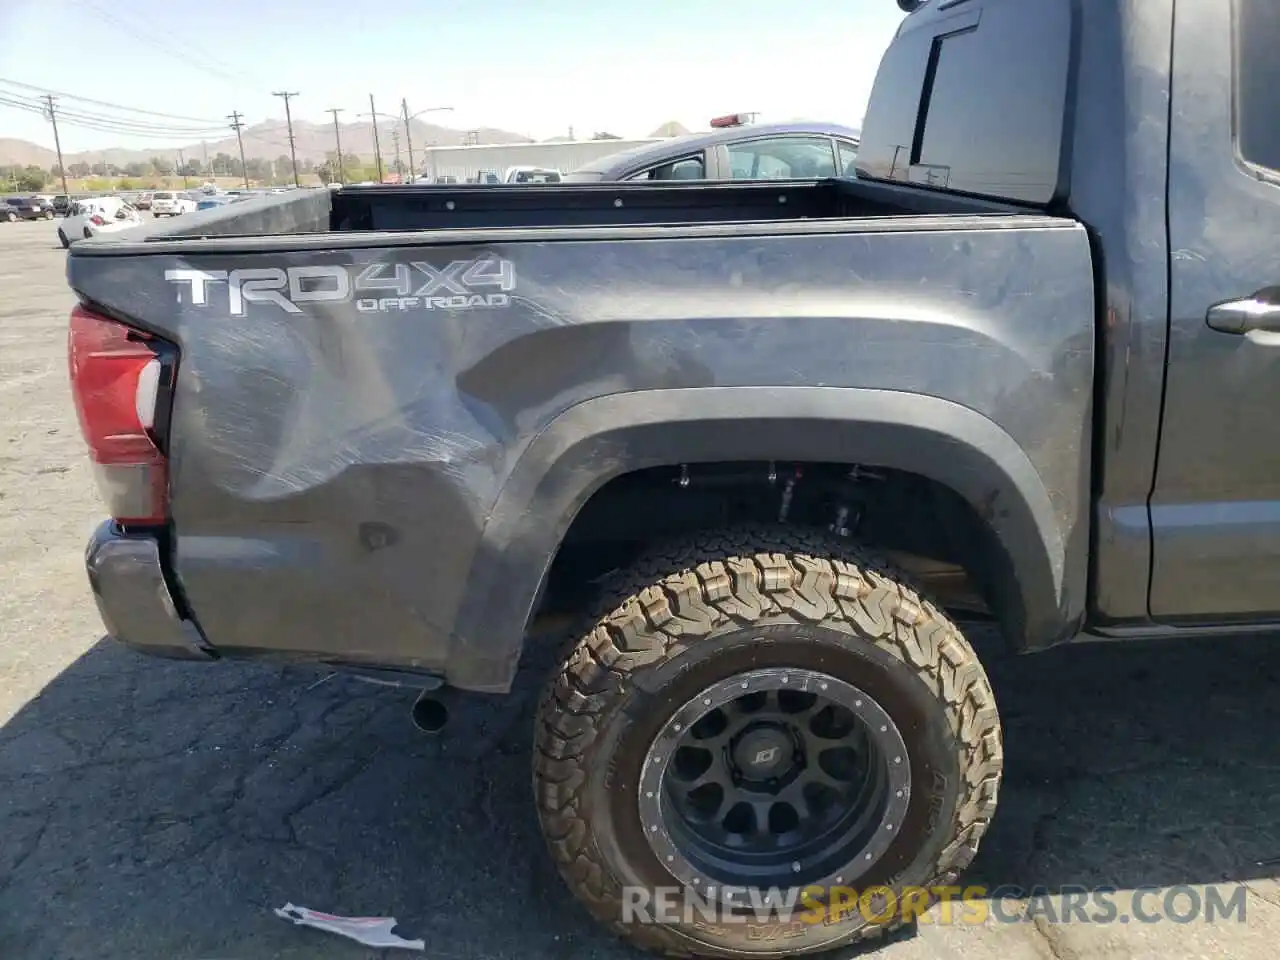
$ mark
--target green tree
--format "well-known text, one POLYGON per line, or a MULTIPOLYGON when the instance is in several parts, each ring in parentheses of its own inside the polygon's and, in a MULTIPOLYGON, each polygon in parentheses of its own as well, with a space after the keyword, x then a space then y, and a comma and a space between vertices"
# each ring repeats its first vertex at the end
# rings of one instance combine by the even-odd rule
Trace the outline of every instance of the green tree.
POLYGON ((135 162, 126 165, 124 168, 125 175, 132 178, 141 178, 149 175, 153 172, 150 164, 139 162, 135 162))
POLYGON ((16 185, 19 191, 28 192, 35 192, 43 189, 47 181, 44 171, 40 171, 36 173, 25 172, 17 178, 16 185))
POLYGON ((85 178, 91 175, 91 167, 87 162, 80 161, 68 164, 68 172, 71 177, 79 179, 85 178))
POLYGON ((151 159, 151 164, 156 173, 161 176, 169 176, 173 174, 175 169, 175 165, 172 160, 161 156, 153 156, 151 159))

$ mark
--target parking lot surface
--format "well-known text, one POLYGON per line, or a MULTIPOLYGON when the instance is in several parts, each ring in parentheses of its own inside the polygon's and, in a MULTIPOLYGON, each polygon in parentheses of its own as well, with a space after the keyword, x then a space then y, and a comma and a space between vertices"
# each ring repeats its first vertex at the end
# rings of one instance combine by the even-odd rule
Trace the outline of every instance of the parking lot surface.
MULTIPOLYGON (((270 912, 288 902, 337 913, 393 916, 427 943, 427 957, 523 960, 638 957, 592 923, 570 898, 542 849, 530 796, 530 675, 511 698, 477 700, 462 711, 463 737, 426 739, 407 720, 412 695, 306 669, 239 664, 185 664, 147 659, 105 641, 83 572, 82 544, 102 513, 81 446, 66 383, 65 318, 72 303, 54 223, 0 224, 0 858, 0 958, 207 958, 360 958, 384 955, 327 934, 291 926, 270 912)), ((966 882, 994 887, 1112 886, 1121 890, 1116 922, 1057 924, 1019 899, 979 924, 923 923, 874 955, 886 960, 1275 957, 1280 928, 1280 645, 1275 637, 1250 637, 1192 645, 1084 647, 998 663, 991 668, 1005 723, 1008 762, 998 817, 966 882), (1148 916, 1178 888, 1180 916, 1214 884, 1228 897, 1244 884, 1245 921, 1140 922, 1125 909, 1128 893, 1149 885, 1148 916)))

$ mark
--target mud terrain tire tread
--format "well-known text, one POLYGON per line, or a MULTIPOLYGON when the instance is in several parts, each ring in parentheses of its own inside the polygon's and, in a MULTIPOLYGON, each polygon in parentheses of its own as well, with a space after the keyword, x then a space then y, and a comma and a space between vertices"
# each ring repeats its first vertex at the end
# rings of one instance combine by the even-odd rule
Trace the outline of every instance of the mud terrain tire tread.
MULTIPOLYGON (((960 763, 961 791, 944 845, 921 884, 952 884, 972 860, 996 809, 1003 757, 1002 735, 993 692, 980 662, 953 622, 910 584, 909 578, 872 552, 824 533, 796 528, 754 527, 702 533, 656 549, 608 583, 560 667, 545 688, 538 710, 535 735, 534 784, 539 818, 552 855, 567 884, 592 915, 636 945, 675 956, 714 956, 723 951, 659 925, 631 926, 620 922, 621 888, 601 855, 585 815, 593 749, 608 712, 628 694, 634 671, 658 663, 718 629, 749 626, 765 618, 833 627, 875 645, 912 668, 944 707, 960 763)), ((879 937, 903 925, 899 919, 883 925, 867 924, 849 937, 824 944, 819 951, 879 937)))

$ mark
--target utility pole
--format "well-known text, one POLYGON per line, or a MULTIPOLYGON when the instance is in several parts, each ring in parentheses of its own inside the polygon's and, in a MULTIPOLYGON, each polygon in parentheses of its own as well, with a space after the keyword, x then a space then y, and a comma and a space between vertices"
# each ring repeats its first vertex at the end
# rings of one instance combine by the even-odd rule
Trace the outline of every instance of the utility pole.
POLYGON ((407 99, 402 98, 402 112, 404 120, 407 147, 409 163, 410 179, 411 183, 416 178, 417 174, 414 158, 410 126, 410 117, 407 105, 407 99))
POLYGON ((333 117, 336 144, 338 159, 338 163, 339 179, 340 183, 345 185, 345 171, 340 134, 340 128, 338 118, 338 113, 343 112, 342 108, 330 108, 327 112, 331 113, 333 117))
POLYGON ((213 170, 209 163, 207 147, 207 141, 202 141, 202 150, 204 165, 204 167, 211 179, 213 178, 213 170))
POLYGON ((378 128, 378 115, 374 103, 374 97, 371 93, 369 97, 370 107, 370 111, 369 115, 372 125, 375 150, 375 156, 378 179, 378 183, 382 183, 384 178, 382 159, 380 151, 378 128))
POLYGON ((189 183, 187 175, 185 171, 185 160, 183 154, 183 152, 180 148, 177 152, 179 164, 179 171, 183 178, 184 189, 189 188, 189 183))
POLYGON ((67 185, 66 175, 60 143, 59 131, 57 126, 55 106, 56 97, 50 94, 43 97, 46 102, 48 117, 52 124, 63 195, 69 196, 67 185))
POLYGON ((392 133, 395 155, 395 168, 403 183, 403 167, 401 159, 400 146, 400 139, 399 130, 393 128, 392 133))
POLYGON ((244 151, 242 135, 241 131, 244 125, 241 120, 241 116, 236 110, 227 118, 232 120, 231 126, 235 131, 238 143, 240 156, 242 167, 242 172, 245 188, 249 190, 249 179, 247 175, 247 168, 244 151))
POLYGON ((291 160, 295 186, 300 186, 296 155, 295 140, 292 128, 290 105, 290 99, 299 95, 299 92, 285 92, 273 92, 274 96, 281 97, 285 103, 288 137, 291 153, 291 160))

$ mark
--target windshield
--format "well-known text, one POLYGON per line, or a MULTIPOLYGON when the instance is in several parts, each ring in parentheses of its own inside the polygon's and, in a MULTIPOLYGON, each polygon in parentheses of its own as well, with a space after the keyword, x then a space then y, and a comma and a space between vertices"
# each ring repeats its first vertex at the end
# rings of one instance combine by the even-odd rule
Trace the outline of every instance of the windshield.
POLYGON ((153 196, 153 200, 168 200, 173 199, 173 194, 166 192, 156 192, 153 196))

